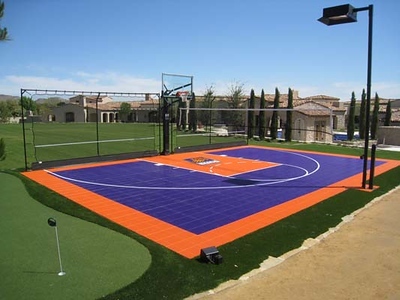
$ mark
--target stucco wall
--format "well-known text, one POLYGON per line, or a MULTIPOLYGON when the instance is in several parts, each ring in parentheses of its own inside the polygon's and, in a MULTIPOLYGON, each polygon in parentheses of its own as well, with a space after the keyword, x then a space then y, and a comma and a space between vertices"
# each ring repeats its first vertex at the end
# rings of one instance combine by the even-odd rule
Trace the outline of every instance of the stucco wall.
POLYGON ((84 110, 80 106, 72 104, 68 104, 61 106, 53 109, 53 113, 55 116, 55 121, 58 122, 66 122, 66 114, 69 113, 73 113, 74 115, 74 122, 85 122, 85 115, 84 110))
POLYGON ((346 129, 345 116, 340 114, 336 114, 336 120, 337 124, 336 125, 336 129, 341 130, 346 129))
POLYGON ((377 135, 377 139, 379 144, 393 145, 397 145, 400 146, 400 127, 396 126, 381 126, 378 128, 377 135))

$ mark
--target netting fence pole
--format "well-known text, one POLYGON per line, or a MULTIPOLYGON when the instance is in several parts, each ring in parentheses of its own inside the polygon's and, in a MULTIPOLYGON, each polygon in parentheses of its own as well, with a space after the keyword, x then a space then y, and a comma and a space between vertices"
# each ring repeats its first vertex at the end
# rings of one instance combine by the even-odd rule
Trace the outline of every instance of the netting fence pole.
POLYGON ((100 97, 100 93, 98 93, 96 100, 96 138, 97 144, 96 142, 97 148, 97 156, 100 156, 99 141, 99 117, 98 102, 100 97))
MULTIPOLYGON (((212 144, 212 137, 211 132, 212 116, 212 111, 210 111, 209 116, 209 127, 208 125, 209 129, 209 144, 212 144)), ((211 104, 212 106, 212 103, 211 104)))
POLYGON ((25 124, 24 119, 24 113, 23 100, 23 96, 25 92, 25 90, 21 89, 20 101, 21 109, 21 117, 22 123, 23 139, 24 151, 24 155, 25 171, 29 170, 28 169, 27 155, 26 142, 25 124))

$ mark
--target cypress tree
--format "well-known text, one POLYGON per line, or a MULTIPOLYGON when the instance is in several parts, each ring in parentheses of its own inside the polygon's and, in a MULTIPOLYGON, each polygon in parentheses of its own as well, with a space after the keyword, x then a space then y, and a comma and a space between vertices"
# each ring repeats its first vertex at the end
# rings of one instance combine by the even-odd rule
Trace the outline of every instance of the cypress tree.
POLYGON ((0 161, 4 160, 6 158, 6 154, 5 143, 3 138, 0 138, 0 161))
MULTIPOLYGON (((254 110, 249 110, 248 113, 248 125, 247 123, 248 129, 248 137, 249 139, 253 138, 254 134, 254 128, 255 120, 254 116, 255 114, 254 110)), ((250 95, 249 105, 249 109, 254 109, 255 107, 255 96, 254 91, 252 88, 250 95)))
POLYGON ((359 133, 360 139, 365 139, 365 132, 366 126, 365 121, 366 123, 366 98, 365 89, 363 89, 361 99, 360 113, 359 120, 359 133))
MULTIPOLYGON (((7 29, 6 27, 2 28, 0 26, 0 41, 8 40, 8 34, 7 29)), ((0 1, 0 21, 4 14, 4 11, 5 5, 3 1, 0 1)))
POLYGON ((265 112, 263 109, 265 108, 265 99, 264 90, 262 90, 261 95, 260 102, 259 121, 259 128, 258 132, 260 141, 263 141, 265 138, 266 125, 265 112))
POLYGON ((392 114, 391 111, 391 101, 389 100, 387 104, 386 109, 385 119, 384 126, 390 126, 391 122, 391 118, 392 114))
MULTIPOLYGON (((277 138, 278 122, 278 111, 274 110, 272 115, 271 124, 271 129, 270 127, 271 135, 271 139, 274 140, 277 138)), ((275 91, 274 105, 274 109, 278 109, 279 107, 280 94, 278 88, 276 88, 275 91)))
POLYGON ((352 141, 354 137, 355 118, 355 109, 356 101, 355 94, 356 93, 352 92, 352 96, 351 98, 349 114, 347 128, 347 140, 352 141))
MULTIPOLYGON (((189 130, 196 132, 197 130, 197 111, 195 110, 189 110, 189 130)), ((196 102, 195 93, 193 93, 189 105, 190 108, 195 108, 196 106, 196 102)))
MULTIPOLYGON (((286 114, 285 134, 285 141, 289 142, 291 141, 292 131, 292 119, 293 111, 287 111, 286 114)), ((288 101, 287 108, 289 109, 293 109, 293 92, 291 88, 289 88, 288 93, 288 101)))
POLYGON ((379 119, 379 104, 380 100, 378 95, 376 92, 375 97, 375 99, 373 111, 371 126, 371 139, 376 139, 376 135, 378 127, 379 119))

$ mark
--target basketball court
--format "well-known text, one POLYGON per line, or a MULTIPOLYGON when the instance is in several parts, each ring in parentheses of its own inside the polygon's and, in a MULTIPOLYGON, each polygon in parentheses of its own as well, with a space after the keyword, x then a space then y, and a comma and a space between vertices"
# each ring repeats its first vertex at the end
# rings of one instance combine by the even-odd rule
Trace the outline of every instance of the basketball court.
MULTIPOLYGON (((192 258, 198 256, 201 248, 223 245, 298 212, 348 189, 360 188, 361 184, 362 160, 352 156, 343 156, 293 150, 285 150, 252 146, 241 146, 232 148, 149 157, 119 161, 80 165, 27 172, 23 175, 114 222, 176 252, 185 257, 192 258)), ((375 172, 377 176, 399 165, 398 161, 377 159, 375 172)))

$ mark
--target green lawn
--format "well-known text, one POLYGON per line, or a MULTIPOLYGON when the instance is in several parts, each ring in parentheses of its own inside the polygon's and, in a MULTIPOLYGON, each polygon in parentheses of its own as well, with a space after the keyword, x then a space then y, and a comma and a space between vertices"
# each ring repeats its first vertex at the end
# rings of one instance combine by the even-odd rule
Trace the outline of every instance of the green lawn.
MULTIPOLYGON (((0 213, 0 234, 1 238, 0 255, 0 299, 95 299, 113 292, 127 285, 142 275, 150 265, 151 259, 149 251, 142 245, 133 239, 109 229, 57 211, 42 204, 30 197, 22 183, 17 177, 4 173, 0 173, 1 190, 0 213), (63 269, 67 273, 62 278, 57 275, 60 270, 56 241, 55 230, 46 223, 50 216, 57 220, 63 269)), ((48 197, 45 193, 42 197, 48 197)))
MULTIPOLYGON (((25 123, 25 137, 28 167, 32 162, 41 161, 47 161, 83 157, 124 153, 152 150, 158 150, 160 146, 159 135, 160 132, 158 124, 151 123, 147 124, 135 123, 120 123, 104 124, 100 123, 97 128, 96 123, 25 123)), ((0 124, 0 138, 5 139, 7 159, 0 163, 0 169, 24 168, 24 153, 23 132, 21 124, 0 124)))
MULTIPOLYGON (((38 224, 46 220, 49 215, 60 218, 58 211, 100 225, 99 228, 108 228, 116 232, 123 234, 122 238, 139 242, 146 247, 151 255, 152 262, 149 268, 138 280, 133 274, 128 285, 121 289, 107 295, 104 299, 181 299, 195 293, 216 287, 219 284, 230 279, 236 279, 246 272, 258 267, 261 262, 270 256, 278 256, 300 246, 305 239, 319 235, 341 222, 341 218, 362 207, 373 199, 384 194, 400 184, 400 167, 377 177, 374 183, 381 187, 371 192, 365 192, 358 190, 349 190, 310 208, 219 248, 220 252, 224 258, 224 263, 220 265, 202 264, 195 259, 188 260, 169 250, 119 226, 50 191, 23 177, 15 171, 6 171, 21 180, 32 198, 53 209, 42 215, 38 224)), ((362 154, 362 149, 327 145, 292 143, 258 142, 250 142, 256 145, 352 155, 357 156, 362 154)), ((3 128, 9 125, 0 125, 0 137, 6 137, 7 159, 0 163, 0 169, 23 168, 22 143, 20 134, 18 138, 3 135, 3 128)), ((377 151, 378 157, 393 159, 400 159, 399 152, 377 151)), ((48 231, 46 239, 55 242, 52 230, 45 224, 43 229, 48 231)), ((73 274, 78 272, 78 265, 69 266, 66 271, 73 274)), ((54 268, 58 267, 54 250, 47 255, 55 260, 54 268)), ((14 283, 8 282, 13 289, 18 289, 21 282, 14 283)), ((36 237, 28 236, 25 241, 33 243, 36 237)), ((31 219, 34 214, 28 211, 23 216, 31 219)), ((38 256, 37 252, 28 259, 34 261, 38 256)), ((0 287, 6 282, 3 275, 0 280, 0 287)), ((0 188, 10 184, 1 180, 0 188)), ((8 220, 12 226, 25 227, 8 220)), ((76 231, 68 235, 71 239, 75 237, 76 231)), ((62 237, 62 230, 60 221, 60 240, 62 237)), ((2 198, 2 202, 14 195, 2 198)), ((92 255, 90 251, 84 255, 92 255)), ((87 296, 94 298, 99 296, 87 296)))

